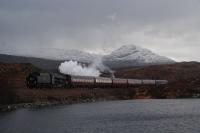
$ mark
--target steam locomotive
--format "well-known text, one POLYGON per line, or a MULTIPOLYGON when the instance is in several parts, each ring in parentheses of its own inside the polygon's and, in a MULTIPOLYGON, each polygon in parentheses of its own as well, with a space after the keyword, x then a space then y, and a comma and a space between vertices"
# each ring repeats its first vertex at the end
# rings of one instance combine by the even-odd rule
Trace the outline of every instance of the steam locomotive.
POLYGON ((103 87, 113 88, 122 87, 131 87, 141 85, 156 85, 154 86, 160 85, 164 85, 168 83, 168 81, 166 80, 159 80, 139 79, 125 79, 117 78, 99 77, 83 76, 63 75, 56 73, 31 73, 27 76, 26 80, 27 86, 30 88, 64 88, 83 87, 88 88, 103 87))

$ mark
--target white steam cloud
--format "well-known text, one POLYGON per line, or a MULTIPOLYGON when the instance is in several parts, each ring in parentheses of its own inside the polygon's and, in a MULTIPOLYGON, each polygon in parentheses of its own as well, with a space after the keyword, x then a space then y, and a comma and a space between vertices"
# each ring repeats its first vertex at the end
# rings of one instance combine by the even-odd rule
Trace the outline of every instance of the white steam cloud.
POLYGON ((83 76, 98 76, 100 75, 100 71, 94 66, 96 65, 91 65, 87 67, 85 66, 83 66, 76 61, 72 61, 72 60, 70 61, 66 61, 60 64, 59 69, 60 72, 64 74, 76 75, 83 76))

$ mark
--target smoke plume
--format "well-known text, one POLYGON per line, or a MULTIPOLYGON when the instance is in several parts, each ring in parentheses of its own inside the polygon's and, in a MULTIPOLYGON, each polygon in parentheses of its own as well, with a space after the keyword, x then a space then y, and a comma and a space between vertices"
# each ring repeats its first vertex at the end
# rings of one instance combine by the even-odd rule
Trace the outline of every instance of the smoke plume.
POLYGON ((83 66, 76 61, 72 61, 72 60, 70 61, 66 61, 60 64, 59 69, 60 72, 64 74, 76 75, 83 76, 98 76, 100 75, 100 71, 94 66, 96 65, 91 65, 87 67, 85 66, 83 66))

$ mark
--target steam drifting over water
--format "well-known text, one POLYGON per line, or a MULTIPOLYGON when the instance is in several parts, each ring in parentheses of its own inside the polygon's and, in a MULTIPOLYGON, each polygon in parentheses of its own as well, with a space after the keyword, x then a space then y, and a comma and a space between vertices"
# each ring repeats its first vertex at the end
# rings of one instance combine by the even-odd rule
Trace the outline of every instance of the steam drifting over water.
POLYGON ((100 71, 93 65, 86 67, 83 66, 76 61, 66 61, 62 63, 61 63, 59 67, 59 71, 64 74, 76 75, 83 76, 98 76, 100 75, 100 71))

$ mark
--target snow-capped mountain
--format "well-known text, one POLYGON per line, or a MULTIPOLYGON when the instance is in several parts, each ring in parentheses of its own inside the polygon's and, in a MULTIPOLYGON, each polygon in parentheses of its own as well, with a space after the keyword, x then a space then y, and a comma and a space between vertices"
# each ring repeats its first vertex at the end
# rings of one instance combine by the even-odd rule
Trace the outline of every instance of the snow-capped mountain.
POLYGON ((110 54, 103 57, 103 60, 104 64, 112 68, 128 67, 133 66, 141 66, 145 65, 160 64, 167 64, 174 63, 174 61, 166 57, 162 56, 160 56, 154 53, 147 49, 139 47, 140 46, 130 45, 125 45, 114 51, 110 54))
POLYGON ((174 61, 170 59, 156 54, 147 49, 143 48, 133 45, 125 45, 107 55, 102 55, 92 54, 78 50, 73 50, 53 49, 46 49, 42 48, 40 49, 34 49, 28 50, 30 49, 26 49, 16 50, 19 51, 23 51, 23 54, 17 53, 14 51, 0 51, 1 54, 14 55, 26 57, 33 57, 51 60, 58 61, 72 60, 84 63, 92 64, 93 63, 94 64, 101 69, 104 65, 111 68, 118 68, 135 66, 139 66, 157 64, 167 64, 174 63, 174 61))

